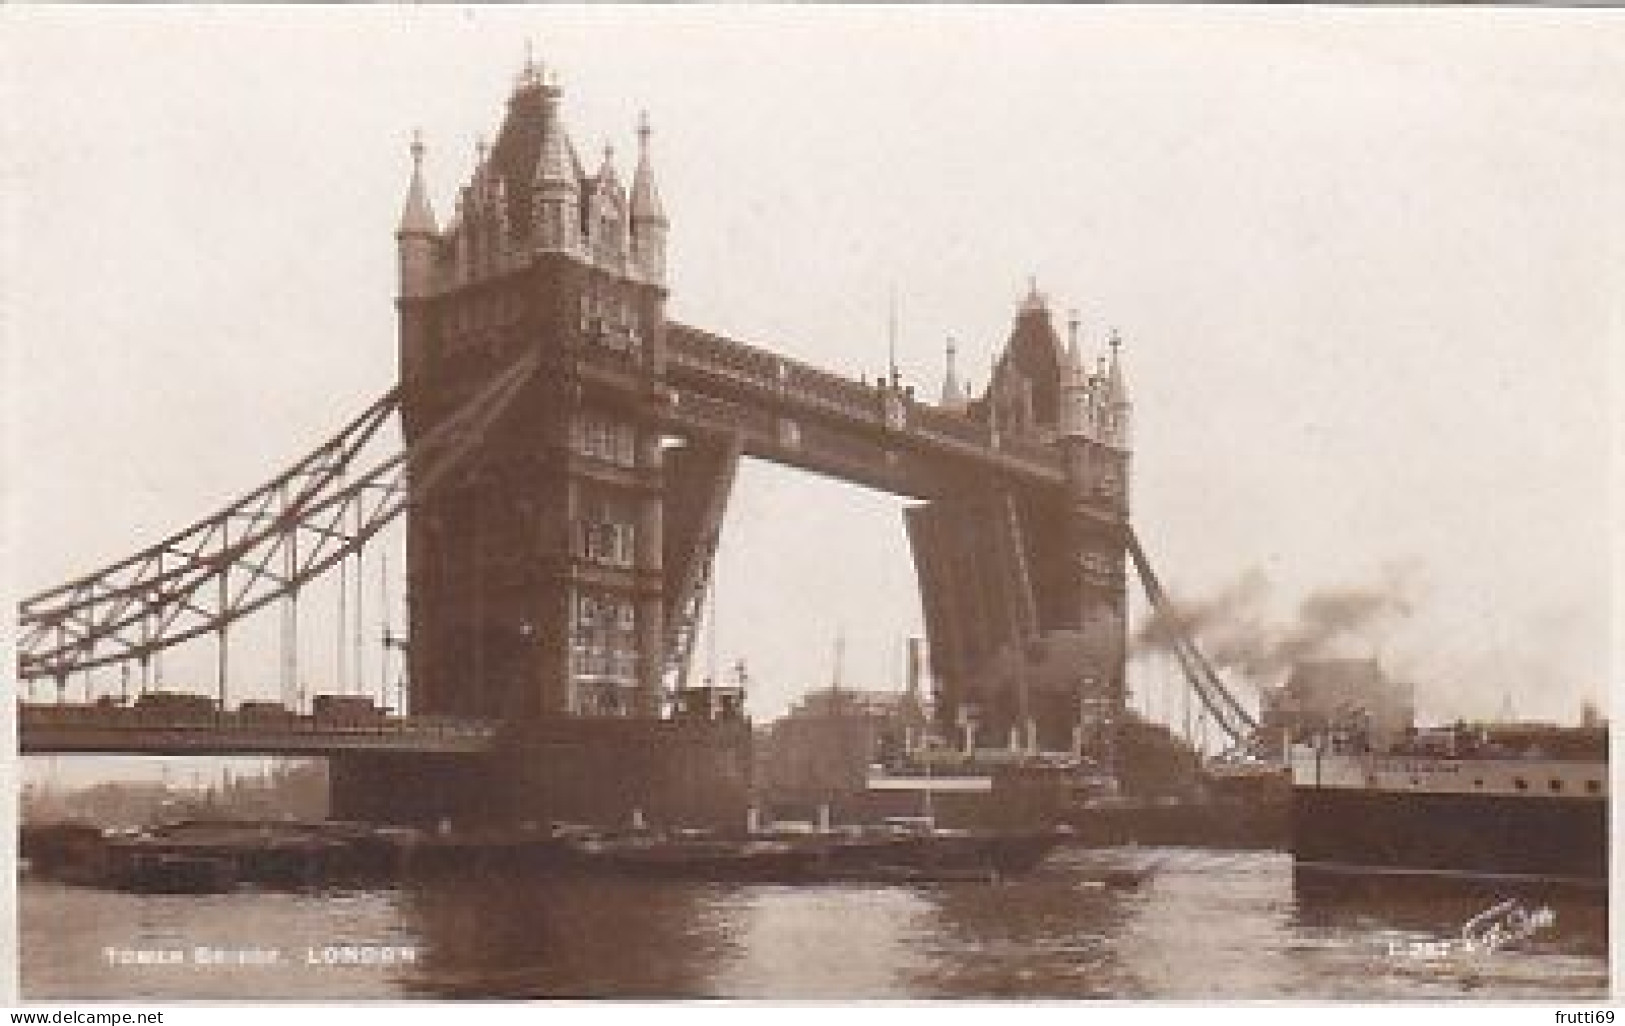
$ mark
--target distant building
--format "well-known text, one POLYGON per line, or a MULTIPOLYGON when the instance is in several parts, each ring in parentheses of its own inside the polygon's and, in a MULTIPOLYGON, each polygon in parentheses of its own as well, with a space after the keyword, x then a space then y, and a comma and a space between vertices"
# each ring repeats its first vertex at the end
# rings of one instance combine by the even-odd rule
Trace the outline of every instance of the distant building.
POLYGON ((1364 729, 1374 745, 1384 746, 1404 736, 1416 723, 1413 685, 1388 680, 1376 659, 1325 659, 1297 663, 1283 686, 1263 691, 1261 732, 1266 738, 1297 737, 1327 730, 1364 729))
POLYGON ((767 727, 758 737, 757 779, 760 797, 771 806, 809 809, 821 804, 845 805, 866 790, 870 765, 900 760, 925 733, 928 721, 926 710, 914 693, 865 690, 832 687, 809 693, 786 715, 767 727))

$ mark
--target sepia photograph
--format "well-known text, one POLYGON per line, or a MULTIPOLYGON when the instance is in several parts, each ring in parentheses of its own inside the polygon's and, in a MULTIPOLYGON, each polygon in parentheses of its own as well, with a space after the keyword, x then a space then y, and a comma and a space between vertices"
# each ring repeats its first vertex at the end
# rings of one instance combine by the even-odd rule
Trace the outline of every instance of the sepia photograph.
POLYGON ((1435 1003, 1604 1001, 1610 997, 1610 736, 1619 686, 1616 511, 1625 339, 1625 22, 1616 11, 1367 7, 13 7, 0 12, 0 323, 7 407, 5 582, 14 605, 13 1003, 239 1004, 572 1000, 1435 1003))

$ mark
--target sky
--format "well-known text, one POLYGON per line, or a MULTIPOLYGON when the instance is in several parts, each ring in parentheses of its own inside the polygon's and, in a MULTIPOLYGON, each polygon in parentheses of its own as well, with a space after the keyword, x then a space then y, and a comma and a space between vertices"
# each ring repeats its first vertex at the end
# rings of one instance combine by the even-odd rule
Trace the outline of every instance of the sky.
MULTIPOLYGON (((562 81, 565 118, 584 158, 612 142, 628 178, 638 111, 647 109, 670 234, 671 317, 853 375, 884 371, 889 293, 899 296, 899 361, 906 380, 934 394, 949 334, 979 391, 1032 275, 1060 318, 1075 307, 1089 348, 1119 329, 1135 412, 1133 523, 1173 593, 1197 601, 1250 581, 1261 616, 1286 622, 1306 597, 1331 589, 1385 587, 1404 601, 1347 644, 1415 684, 1424 717, 1517 715, 1568 720, 1620 681, 1611 663, 1615 451, 1625 257, 1625 25, 1614 11, 1352 9, 955 9, 574 9, 6 10, 3 240, 12 582, 23 595, 112 561, 227 503, 312 448, 389 387, 395 374, 394 241, 414 128, 424 132, 431 199, 443 220, 481 137, 493 137, 527 42, 562 81)), ((901 687, 903 637, 923 631, 899 499, 755 463, 744 470, 724 529, 713 635, 718 661, 748 660, 753 714, 770 717, 830 678, 840 633, 847 686, 901 687)), ((244 631, 240 693, 276 694, 276 641, 266 626, 244 631)), ((1130 671, 1144 704, 1169 709, 1169 669, 1143 658, 1130 671)), ((324 625, 304 631, 312 673, 335 672, 343 642, 324 625)), ((208 650, 175 656, 176 673, 210 681, 208 650)), ((388 677, 368 642, 364 678, 388 677)))

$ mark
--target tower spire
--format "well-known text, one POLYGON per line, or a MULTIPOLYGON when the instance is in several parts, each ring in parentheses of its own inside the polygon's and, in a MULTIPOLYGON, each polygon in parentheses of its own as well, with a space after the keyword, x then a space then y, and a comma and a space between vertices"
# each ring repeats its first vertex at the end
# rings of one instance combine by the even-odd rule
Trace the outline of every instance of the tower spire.
POLYGON ((1046 298, 1039 290, 1036 275, 1029 275, 1029 293, 1024 299, 1021 306, 1021 313, 1043 312, 1047 310, 1046 298))
POLYGON ((615 168, 613 145, 606 143, 600 168, 591 186, 589 233, 591 258, 601 266, 624 273, 628 255, 629 225, 626 196, 615 168))
POLYGON ((546 70, 544 65, 536 60, 534 41, 528 37, 525 41, 525 51, 524 62, 515 84, 515 93, 542 87, 546 84, 546 70))
POLYGON ((580 181, 576 161, 557 105, 558 89, 544 88, 542 131, 536 166, 532 176, 533 240, 537 250, 575 252, 581 243, 580 181))
POLYGON ((650 124, 647 111, 640 111, 637 130, 639 152, 633 180, 630 202, 630 223, 634 265, 647 280, 663 284, 665 276, 665 251, 668 223, 655 180, 650 152, 650 124))
POLYGON ((1084 372, 1079 337, 1080 319, 1076 309, 1070 309, 1068 316, 1068 339, 1066 376, 1074 381, 1081 378, 1084 372))
POLYGON ((407 298, 419 298, 431 294, 435 284, 434 255, 436 224, 423 181, 422 166, 425 149, 420 132, 414 132, 410 150, 413 163, 412 173, 397 232, 398 280, 400 295, 407 298))
POLYGON ((1114 404, 1126 404, 1128 400, 1127 390, 1121 367, 1120 352, 1122 341, 1116 328, 1111 330, 1108 343, 1110 355, 1106 372, 1107 392, 1108 401, 1114 404))
POLYGON ((1124 448, 1128 447, 1130 435, 1130 416, 1132 407, 1121 365, 1120 352, 1122 341, 1118 332, 1114 327, 1109 336, 1109 361, 1105 374, 1105 399, 1114 442, 1124 448))
POLYGON ((647 111, 640 111, 637 132, 639 148, 638 162, 634 174, 631 201, 631 213, 635 220, 647 222, 657 221, 662 224, 667 222, 654 177, 650 155, 650 143, 651 129, 647 111))
POLYGON ((398 236, 417 235, 433 235, 437 232, 436 223, 423 181, 422 168, 425 149, 420 130, 414 130, 410 150, 413 165, 410 181, 397 232, 398 236))
POLYGON ((895 282, 891 287, 889 295, 888 320, 888 346, 887 379, 894 389, 899 384, 900 376, 898 368, 897 359, 898 303, 895 282))
POLYGON ((945 409, 961 413, 966 407, 966 390, 958 380, 956 366, 956 343, 950 334, 946 344, 946 368, 942 388, 940 405, 945 409))

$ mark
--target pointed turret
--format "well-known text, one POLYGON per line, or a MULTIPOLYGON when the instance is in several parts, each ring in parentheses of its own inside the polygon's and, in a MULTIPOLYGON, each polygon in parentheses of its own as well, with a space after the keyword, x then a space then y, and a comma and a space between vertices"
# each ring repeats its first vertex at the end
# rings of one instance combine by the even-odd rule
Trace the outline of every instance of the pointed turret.
POLYGON ((580 221, 581 204, 579 167, 558 110, 557 98, 560 94, 556 87, 542 85, 545 95, 545 119, 533 181, 535 243, 537 250, 573 253, 579 249, 582 236, 580 221))
POLYGON ((665 253, 668 224, 654 176, 650 154, 650 127, 647 112, 641 112, 638 125, 639 155, 634 175, 630 204, 630 222, 633 263, 638 272, 648 281, 663 284, 665 279, 665 253))
POLYGON ((603 148, 599 169, 595 177, 600 194, 607 196, 620 196, 623 192, 614 161, 615 153, 613 144, 606 144, 603 148))
POLYGON ((1066 355, 1066 367, 1064 371, 1069 383, 1074 384, 1080 383, 1085 375, 1079 339, 1080 320, 1076 310, 1070 310, 1068 320, 1068 341, 1066 355))
POLYGON ((946 369, 942 387, 940 404, 944 409, 954 412, 963 412, 967 405, 967 389, 958 382, 955 360, 957 348, 951 335, 946 343, 946 369))
POLYGON ((589 243, 594 262, 608 269, 618 271, 622 269, 626 255, 627 224, 624 206, 625 196, 615 168, 613 146, 606 145, 599 170, 593 181, 591 203, 592 216, 589 225, 589 243))
POLYGON ((432 290, 432 261, 436 224, 423 181, 422 166, 425 149, 420 133, 414 133, 410 149, 413 165, 411 177, 397 233, 400 296, 412 298, 428 295, 432 290))
POLYGON ((1018 316, 1033 313, 1048 313, 1047 300, 1037 287, 1036 276, 1029 276, 1029 292, 1022 302, 1018 316))
POLYGON ((989 386, 993 401, 1002 407, 999 412, 1001 429, 1041 437, 1061 431, 1063 417, 1062 396, 1067 377, 1065 348, 1052 323, 1046 297, 1039 290, 1035 279, 1030 279, 1027 293, 1020 303, 1000 367, 989 386))
POLYGON ((1112 329, 1109 340, 1109 360, 1106 371, 1107 400, 1113 405, 1127 405, 1129 401, 1126 385, 1121 367, 1120 352, 1122 341, 1117 329, 1112 329))
POLYGON ((1132 407, 1120 361, 1121 338, 1114 328, 1109 339, 1110 356, 1108 366, 1105 373, 1104 400, 1107 410, 1113 444, 1126 449, 1130 442, 1130 420, 1132 407))
POLYGON ((525 46, 525 58, 524 63, 516 78, 514 90, 515 94, 547 86, 545 68, 536 60, 533 41, 527 38, 525 46))
POLYGON ((423 180, 422 167, 425 149, 420 132, 414 132, 410 150, 413 164, 411 176, 397 233, 398 236, 419 235, 434 235, 437 231, 436 222, 423 180))
POLYGON ((635 223, 640 222, 668 224, 653 173, 650 151, 651 130, 647 112, 641 112, 637 132, 639 143, 639 156, 634 175, 631 198, 631 215, 635 223))
POLYGON ((1076 436, 1087 434, 1089 429, 1089 410, 1091 399, 1088 378, 1082 359, 1079 336, 1080 321, 1075 310, 1069 312, 1068 327, 1068 340, 1062 377, 1060 430, 1063 435, 1076 436))

